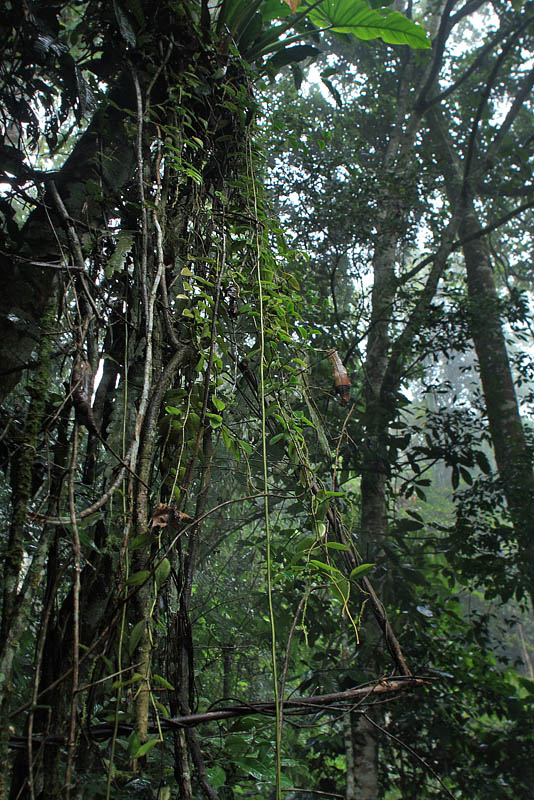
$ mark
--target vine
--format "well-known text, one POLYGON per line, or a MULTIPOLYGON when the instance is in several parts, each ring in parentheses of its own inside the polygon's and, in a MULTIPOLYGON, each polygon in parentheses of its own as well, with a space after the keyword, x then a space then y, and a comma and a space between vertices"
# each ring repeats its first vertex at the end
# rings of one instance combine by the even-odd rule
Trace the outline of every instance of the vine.
POLYGON ((264 368, 266 351, 265 342, 264 298, 263 293, 260 242, 259 238, 260 226, 258 218, 257 198, 255 180, 249 144, 249 171, 253 194, 253 200, 254 218, 256 222, 255 238, 256 252, 256 271, 258 290, 260 350, 259 357, 259 392, 261 423, 261 443, 263 478, 264 510, 266 557, 266 574, 271 640, 271 649, 275 711, 275 752, 276 774, 276 800, 281 800, 281 757, 282 737, 280 704, 282 699, 279 695, 276 638, 276 628, 273 601, 271 538, 267 450, 267 439, 264 368))

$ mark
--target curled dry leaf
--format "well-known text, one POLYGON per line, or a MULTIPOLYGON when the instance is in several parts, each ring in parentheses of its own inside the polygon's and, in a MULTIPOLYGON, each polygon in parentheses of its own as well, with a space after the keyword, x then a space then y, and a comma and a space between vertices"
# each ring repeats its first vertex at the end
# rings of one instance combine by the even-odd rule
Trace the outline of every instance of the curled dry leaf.
POLYGON ((151 522, 151 529, 158 527, 159 528, 163 528, 167 527, 174 528, 179 528, 192 521, 192 517, 185 513, 176 510, 175 506, 161 503, 155 508, 151 522))
POLYGON ((330 350, 328 356, 333 368, 333 373, 335 388, 340 400, 340 405, 345 405, 349 402, 350 396, 350 391, 351 383, 346 369, 336 350, 330 350))

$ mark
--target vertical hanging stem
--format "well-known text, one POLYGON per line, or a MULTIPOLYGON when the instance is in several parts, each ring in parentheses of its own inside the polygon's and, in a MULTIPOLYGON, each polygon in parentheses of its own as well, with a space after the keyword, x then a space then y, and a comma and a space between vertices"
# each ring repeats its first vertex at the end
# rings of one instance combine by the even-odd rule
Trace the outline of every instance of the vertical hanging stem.
POLYGON ((68 486, 69 508, 73 539, 74 571, 73 600, 73 652, 71 709, 70 724, 67 752, 67 760, 65 776, 65 799, 69 800, 70 796, 72 773, 76 739, 77 693, 78 693, 79 673, 80 594, 81 549, 76 517, 74 483, 78 451, 78 438, 79 426, 75 421, 73 431, 73 444, 68 486))
POLYGON ((276 800, 281 800, 281 735, 280 702, 278 687, 278 676, 276 656, 276 632, 273 603, 271 553, 271 538, 269 508, 266 421, 264 365, 265 357, 264 314, 264 303, 262 283, 259 232, 259 223, 257 213, 257 198, 254 173, 252 163, 252 155, 249 141, 248 146, 249 163, 254 202, 254 218, 256 225, 255 235, 256 243, 256 267, 259 297, 259 317, 260 325, 259 336, 260 340, 259 395, 261 418, 264 505, 266 555, 268 604, 271 635, 271 644, 276 734, 276 751, 275 755, 276 773, 276 800))

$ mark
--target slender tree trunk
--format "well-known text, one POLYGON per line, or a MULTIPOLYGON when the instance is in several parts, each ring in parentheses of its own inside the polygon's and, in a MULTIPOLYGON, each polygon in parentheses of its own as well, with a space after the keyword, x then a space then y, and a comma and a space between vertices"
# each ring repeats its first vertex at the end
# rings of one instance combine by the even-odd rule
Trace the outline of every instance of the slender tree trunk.
POLYGON ((524 434, 501 317, 501 305, 496 287, 488 242, 486 238, 480 235, 482 228, 475 207, 474 197, 462 183, 462 165, 448 134, 444 116, 434 111, 428 115, 435 142, 435 148, 444 177, 449 202, 453 210, 461 201, 464 211, 459 227, 460 240, 465 240, 463 247, 466 270, 471 328, 496 462, 521 554, 519 568, 530 595, 534 598, 534 505, 531 500, 534 495, 534 475, 531 458, 524 434))
POLYGON ((360 800, 377 800, 378 794, 377 747, 374 728, 364 715, 360 715, 355 734, 356 746, 356 759, 355 757, 357 782, 356 783, 356 797, 360 800))
MULTIPOLYGON (((345 800, 356 800, 356 772, 355 767, 352 712, 349 710, 343 716, 343 734, 345 751, 346 767, 345 792, 345 800)), ((348 635, 347 628, 349 623, 344 616, 343 621, 341 665, 344 670, 349 666, 348 639, 348 635)), ((341 691, 343 686, 339 686, 341 691)))
MULTIPOLYGON (((507 502, 522 553, 520 565, 531 595, 534 596, 534 493, 534 475, 531 458, 524 435, 501 318, 501 307, 495 284, 488 241, 481 237, 467 242, 463 245, 470 305, 471 331, 478 359, 480 376, 496 461, 507 502)), ((472 201, 460 227, 460 237, 464 239, 480 234, 481 227, 472 201)))

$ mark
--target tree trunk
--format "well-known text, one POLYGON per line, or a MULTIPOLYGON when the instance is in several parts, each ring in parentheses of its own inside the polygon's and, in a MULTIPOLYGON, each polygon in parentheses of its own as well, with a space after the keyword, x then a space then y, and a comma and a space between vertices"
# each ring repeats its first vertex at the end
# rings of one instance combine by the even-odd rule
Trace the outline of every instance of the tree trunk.
POLYGON ((433 110, 428 116, 435 143, 435 149, 444 177, 449 202, 454 211, 461 202, 463 211, 459 227, 460 240, 464 240, 463 249, 466 271, 471 331, 478 361, 480 377, 497 466, 521 555, 518 566, 529 595, 534 598, 534 506, 531 501, 534 494, 534 473, 520 415, 501 317, 501 306, 495 283, 489 246, 486 238, 480 235, 482 228, 475 207, 475 197, 463 183, 462 165, 449 137, 444 116, 433 110))
POLYGON ((367 718, 363 714, 360 715, 355 735, 356 745, 356 777, 357 775, 356 797, 360 800, 377 800, 378 796, 377 747, 374 728, 367 718))
MULTIPOLYGON (((0 295, 5 309, 10 311, 0 316, 0 402, 9 394, 20 379, 30 360, 38 339, 40 321, 49 298, 56 289, 58 273, 53 265, 64 264, 64 252, 69 250, 50 191, 46 189, 42 204, 31 213, 20 233, 21 248, 18 254, 9 257, 2 255, 0 262, 0 295), (50 263, 52 267, 42 268, 32 261, 50 263)), ((85 229, 100 228, 105 214, 104 200, 110 209, 135 168, 134 140, 125 123, 127 112, 135 107, 132 78, 127 73, 119 81, 95 116, 62 168, 54 177, 54 184, 71 219, 83 221, 85 229), (104 190, 102 194, 88 190, 91 184, 104 190), (105 158, 100 157, 101 152, 105 152, 105 158)))
MULTIPOLYGON (((466 269, 470 312, 471 330, 479 365, 479 370, 495 457, 522 556, 519 563, 523 578, 530 594, 534 598, 534 506, 532 502, 534 495, 534 475, 530 453, 525 439, 502 325, 500 301, 496 289, 488 244, 486 238, 480 237, 465 243, 463 247, 466 269)), ((472 201, 460 227, 460 238, 465 239, 479 234, 482 228, 472 201)))

